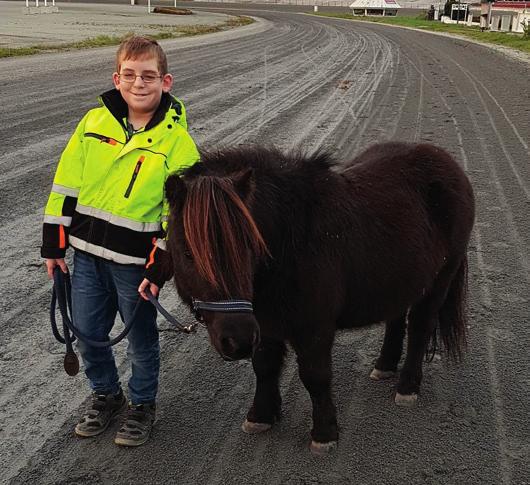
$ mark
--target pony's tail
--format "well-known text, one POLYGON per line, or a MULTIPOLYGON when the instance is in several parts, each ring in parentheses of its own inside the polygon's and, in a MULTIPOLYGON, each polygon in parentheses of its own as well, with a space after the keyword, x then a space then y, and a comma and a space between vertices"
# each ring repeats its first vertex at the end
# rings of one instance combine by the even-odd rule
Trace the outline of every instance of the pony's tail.
MULTIPOLYGON (((438 324, 439 338, 443 347, 449 356, 454 361, 460 361, 463 353, 467 346, 467 298, 468 272, 467 255, 461 261, 460 265, 457 270, 451 283, 445 300, 438 313, 439 326, 438 324)), ((432 337, 430 349, 429 353, 432 358, 437 346, 437 336, 435 331, 432 337)))

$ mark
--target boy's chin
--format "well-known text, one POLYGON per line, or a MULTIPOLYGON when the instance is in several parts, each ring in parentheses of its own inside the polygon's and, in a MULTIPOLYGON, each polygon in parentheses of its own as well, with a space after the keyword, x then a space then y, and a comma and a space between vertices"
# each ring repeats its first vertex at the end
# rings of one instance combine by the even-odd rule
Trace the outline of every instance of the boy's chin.
POLYGON ((133 101, 134 102, 128 103, 129 109, 133 110, 139 114, 146 114, 154 112, 157 108, 159 104, 151 103, 145 103, 133 101))

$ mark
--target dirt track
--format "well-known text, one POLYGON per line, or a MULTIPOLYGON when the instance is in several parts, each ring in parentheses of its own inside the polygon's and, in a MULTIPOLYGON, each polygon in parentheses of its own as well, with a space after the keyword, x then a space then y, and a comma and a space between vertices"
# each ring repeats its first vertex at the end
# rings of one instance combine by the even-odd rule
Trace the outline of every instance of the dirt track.
MULTIPOLYGON (((50 288, 38 253, 41 215, 58 156, 80 116, 108 86, 114 48, 0 61, 0 76, 2 116, 0 120, 0 215, 2 252, 0 319, 0 465, 3 481, 14 483, 50 483, 309 484, 530 484, 529 375, 530 191, 530 107, 528 95, 529 64, 464 41, 407 30, 292 14, 260 11, 257 15, 267 20, 241 38, 234 32, 198 39, 166 42, 165 46, 176 81, 174 92, 186 101, 192 136, 203 146, 265 141, 287 148, 299 144, 310 150, 324 145, 346 159, 373 142, 391 139, 433 141, 457 156, 473 181, 479 214, 470 250, 470 346, 465 362, 456 368, 439 358, 427 366, 419 405, 411 411, 393 406, 391 383, 373 383, 367 378, 382 338, 382 327, 338 335, 334 353, 335 393, 341 432, 338 452, 320 459, 309 454, 310 403, 291 358, 283 376, 284 418, 271 432, 260 436, 246 436, 239 429, 253 395, 253 374, 248 362, 226 364, 209 348, 204 331, 193 337, 176 335, 161 320, 163 356, 159 417, 152 442, 138 450, 120 450, 111 443, 112 431, 94 440, 76 440, 71 431, 77 410, 87 396, 84 380, 66 378, 61 368, 61 349, 49 332, 47 310, 50 288)), ((183 314, 173 289, 166 288, 163 300, 172 311, 183 314)), ((124 347, 116 349, 123 363, 124 347)))

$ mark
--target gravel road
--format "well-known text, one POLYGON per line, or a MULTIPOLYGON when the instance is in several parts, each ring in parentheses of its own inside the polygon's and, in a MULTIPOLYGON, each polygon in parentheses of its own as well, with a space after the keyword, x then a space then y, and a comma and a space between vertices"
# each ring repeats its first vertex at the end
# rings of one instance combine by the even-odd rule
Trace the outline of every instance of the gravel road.
MULTIPOLYGON (((239 430, 253 395, 253 371, 247 362, 225 363, 210 349, 204 330, 193 336, 176 335, 162 320, 162 372, 158 419, 151 443, 139 449, 119 449, 112 444, 112 431, 92 440, 77 440, 72 433, 75 417, 88 394, 83 377, 68 378, 61 369, 62 350, 49 331, 47 311, 51 291, 39 255, 41 216, 58 156, 81 115, 94 104, 95 96, 109 87, 114 48, 0 60, 0 141, 4 147, 0 157, 0 245, 4 262, 0 269, 0 481, 16 484, 109 484, 113 483, 240 484, 530 484, 529 374, 530 190, 530 130, 529 63, 465 41, 415 31, 273 11, 245 9, 261 19, 253 26, 230 32, 164 43, 176 82, 175 91, 187 104, 192 135, 202 147, 261 141, 272 142, 284 148, 300 145, 310 150, 324 146, 345 160, 374 142, 386 140, 432 141, 449 150, 462 163, 475 188, 478 215, 470 249, 470 343, 465 361, 456 367, 440 357, 426 366, 419 406, 411 410, 397 408, 392 401, 392 383, 374 383, 367 378, 379 350, 383 329, 375 327, 337 335, 334 353, 334 389, 341 432, 338 451, 327 457, 314 457, 309 453, 310 403, 290 355, 282 380, 284 418, 271 432, 258 436, 246 435, 239 430)), ((188 319, 172 287, 165 288, 162 300, 174 313, 188 319)), ((124 345, 115 350, 127 382, 124 345)))

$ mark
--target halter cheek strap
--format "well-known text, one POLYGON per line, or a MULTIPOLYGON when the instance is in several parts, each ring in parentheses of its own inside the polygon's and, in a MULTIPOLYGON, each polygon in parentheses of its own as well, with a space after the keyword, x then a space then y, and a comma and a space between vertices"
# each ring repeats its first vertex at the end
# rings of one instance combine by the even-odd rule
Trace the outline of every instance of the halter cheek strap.
POLYGON ((192 301, 193 305, 193 309, 197 318, 201 321, 200 315, 200 311, 206 311, 228 313, 253 313, 253 307, 252 302, 245 300, 232 300, 218 301, 214 302, 197 300, 193 298, 192 301))

